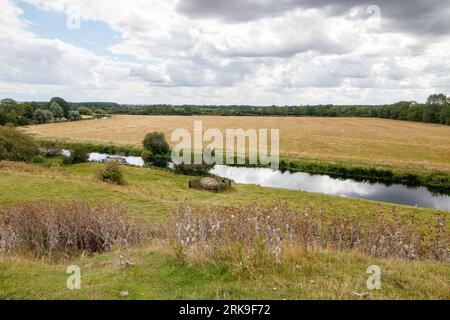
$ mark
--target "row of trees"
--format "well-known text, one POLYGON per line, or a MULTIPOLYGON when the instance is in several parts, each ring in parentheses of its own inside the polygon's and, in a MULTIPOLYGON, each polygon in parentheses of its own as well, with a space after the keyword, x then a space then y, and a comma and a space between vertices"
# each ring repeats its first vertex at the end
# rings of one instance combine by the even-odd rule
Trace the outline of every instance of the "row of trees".
POLYGON ((119 114, 150 115, 211 115, 234 116, 308 116, 331 117, 375 117, 402 120, 445 124, 450 126, 450 98, 443 93, 430 95, 425 103, 419 103, 412 101, 403 101, 390 105, 368 106, 338 106, 334 105, 280 106, 259 107, 243 105, 217 106, 182 105, 178 106, 166 105, 120 105, 112 103, 68 103, 64 99, 56 97, 51 99, 48 103, 27 102, 19 103, 11 99, 5 99, 0 102, 0 125, 10 123, 14 125, 26 125, 34 123, 44 123, 56 121, 80 120, 82 115, 104 115, 108 113, 119 114))
MULTIPOLYGON (((90 109, 85 107, 81 107, 74 109, 68 102, 61 98, 56 97, 51 99, 48 103, 26 102, 19 103, 12 99, 4 99, 0 101, 0 125, 10 124, 18 126, 33 124, 41 124, 53 122, 72 121, 77 121, 82 119, 82 115, 91 115, 95 113, 90 109)), ((105 112, 101 110, 103 114, 105 112)))
POLYGON ((243 105, 219 106, 179 105, 181 106, 163 105, 127 106, 111 109, 111 113, 122 114, 149 115, 210 115, 233 116, 308 116, 331 117, 375 117, 402 120, 426 122, 431 123, 438 123, 450 125, 450 98, 443 94, 434 94, 429 96, 426 103, 419 103, 412 101, 403 101, 389 105, 367 106, 338 106, 334 105, 280 106, 259 107, 243 105))

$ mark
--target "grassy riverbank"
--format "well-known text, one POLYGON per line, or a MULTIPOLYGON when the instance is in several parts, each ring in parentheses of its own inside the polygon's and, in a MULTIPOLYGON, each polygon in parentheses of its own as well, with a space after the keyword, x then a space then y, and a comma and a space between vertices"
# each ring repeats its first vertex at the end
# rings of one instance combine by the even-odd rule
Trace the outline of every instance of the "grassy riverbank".
MULTIPOLYGON (((200 255, 180 265, 172 245, 153 243, 130 251, 134 266, 120 269, 118 255, 113 252, 90 257, 76 257, 50 262, 46 258, 16 257, 3 256, 0 260, 0 298, 77 299, 150 299, 201 298, 236 299, 240 298, 295 299, 327 298, 332 299, 353 299, 352 292, 366 292, 367 267, 375 263, 383 268, 382 289, 371 294, 371 299, 412 299, 448 298, 450 267, 448 263, 433 261, 416 262, 399 259, 375 259, 356 252, 340 252, 333 250, 308 251, 293 249, 278 268, 269 266, 236 273, 229 261, 212 260, 200 255), (82 267, 82 291, 71 291, 66 289, 66 267, 74 264, 82 267), (129 295, 125 297, 120 296, 121 291, 128 291, 129 295)), ((169 214, 186 201, 194 208, 206 208, 214 205, 234 205, 247 204, 257 199, 261 205, 267 205, 275 198, 286 201, 291 207, 322 214, 326 217, 362 218, 365 222, 373 219, 374 213, 389 215, 392 210, 399 210, 402 219, 411 223, 414 229, 427 233, 430 225, 435 225, 444 212, 361 200, 349 199, 318 194, 245 185, 234 185, 231 190, 221 193, 213 193, 188 189, 188 182, 192 177, 175 174, 166 169, 123 167, 127 184, 123 186, 107 184, 97 179, 96 174, 103 166, 97 163, 87 163, 70 166, 62 166, 58 158, 39 165, 9 162, 0 162, 0 206, 25 201, 36 201, 50 199, 60 202, 75 200, 87 201, 93 205, 104 203, 121 206, 129 217, 142 219, 146 226, 168 222, 169 214)))
MULTIPOLYGON (((280 169, 293 172, 305 172, 313 174, 325 174, 333 177, 360 181, 379 182, 387 184, 402 184, 413 187, 420 186, 427 187, 430 191, 439 193, 450 194, 450 173, 443 171, 413 168, 415 169, 402 168, 403 169, 390 165, 376 165, 358 164, 348 161, 327 161, 305 158, 296 158, 296 160, 291 160, 281 157, 280 169)), ((87 143, 62 140, 44 140, 42 139, 38 142, 44 147, 48 147, 64 149, 71 149, 83 147, 90 152, 95 152, 109 154, 118 154, 128 156, 140 156, 142 152, 141 148, 133 146, 125 146, 106 144, 87 143)))

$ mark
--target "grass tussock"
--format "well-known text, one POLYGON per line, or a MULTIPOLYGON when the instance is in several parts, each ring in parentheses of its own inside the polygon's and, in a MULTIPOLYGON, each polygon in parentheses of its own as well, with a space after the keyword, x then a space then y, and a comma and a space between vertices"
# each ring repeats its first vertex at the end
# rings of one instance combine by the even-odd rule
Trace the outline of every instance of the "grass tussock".
POLYGON ((0 252, 8 254, 24 254, 31 253, 37 256, 57 254, 70 255, 77 252, 98 253, 110 251, 115 246, 121 246, 141 245, 146 237, 144 230, 125 218, 121 209, 110 205, 100 205, 96 207, 92 207, 85 202, 78 202, 74 201, 64 204, 59 204, 52 202, 21 203, 9 206, 0 207, 0 252))
POLYGON ((412 223, 401 218, 399 211, 394 209, 385 213, 381 208, 374 212, 372 219, 349 218, 335 216, 326 218, 324 212, 315 212, 311 209, 300 211, 289 207, 286 203, 275 201, 269 206, 262 206, 255 202, 249 205, 213 207, 205 211, 199 211, 186 205, 178 209, 173 216, 173 222, 167 232, 174 244, 177 260, 184 261, 190 257, 208 257, 215 261, 224 261, 243 269, 254 269, 268 264, 279 265, 290 256, 289 252, 322 250, 341 251, 355 251, 374 258, 400 258, 410 260, 425 260, 450 261, 449 236, 444 217, 438 219, 436 226, 429 226, 434 230, 427 230, 426 234, 413 228, 412 223))

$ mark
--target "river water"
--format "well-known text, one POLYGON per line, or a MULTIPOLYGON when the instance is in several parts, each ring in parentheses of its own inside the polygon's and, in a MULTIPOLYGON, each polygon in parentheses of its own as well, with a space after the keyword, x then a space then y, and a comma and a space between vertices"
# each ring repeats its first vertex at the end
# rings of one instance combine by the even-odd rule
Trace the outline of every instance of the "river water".
MULTIPOLYGON (((268 187, 312 192, 351 198, 372 200, 441 210, 450 211, 450 196, 446 195, 434 194, 424 187, 416 187, 414 188, 396 184, 390 185, 379 183, 360 182, 350 179, 338 179, 325 175, 313 175, 306 173, 299 172, 293 173, 287 172, 275 171, 269 168, 256 168, 234 167, 223 165, 216 165, 211 172, 218 176, 230 179, 239 184, 250 184, 268 187)), ((142 157, 125 157, 126 162, 130 165, 143 167, 144 163, 142 157)), ((89 161, 104 161, 108 155, 96 153, 90 153, 89 161)))

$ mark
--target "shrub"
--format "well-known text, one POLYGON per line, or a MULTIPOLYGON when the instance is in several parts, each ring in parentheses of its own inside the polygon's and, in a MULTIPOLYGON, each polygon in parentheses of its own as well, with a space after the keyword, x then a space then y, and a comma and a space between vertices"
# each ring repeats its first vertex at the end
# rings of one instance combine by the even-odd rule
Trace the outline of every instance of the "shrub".
POLYGON ((206 163, 200 164, 186 164, 182 163, 180 164, 174 165, 175 171, 181 174, 188 175, 197 175, 204 176, 209 175, 211 170, 214 166, 213 165, 205 164, 206 163))
POLYGON ((31 137, 25 134, 10 126, 2 127, 0 125, 0 160, 21 161, 32 161, 39 153, 38 145, 35 142, 31 137))
POLYGON ((79 146, 75 148, 70 152, 70 156, 64 158, 63 163, 64 164, 75 164, 80 163, 87 162, 89 157, 88 152, 86 147, 82 146, 79 146))
POLYGON ((410 260, 427 259, 450 262, 450 240, 445 215, 435 217, 427 230, 415 228, 409 219, 402 218, 399 210, 395 208, 387 212, 380 207, 374 210, 372 217, 352 217, 330 216, 321 210, 317 213, 311 208, 300 210, 291 208, 285 203, 277 201, 266 207, 255 202, 248 205, 213 207, 203 211, 192 208, 186 204, 173 214, 173 222, 167 231, 166 237, 174 243, 179 257, 181 251, 186 255, 205 255, 215 260, 220 260, 242 268, 250 268, 264 264, 273 264, 282 262, 284 252, 292 248, 305 251, 316 250, 358 251, 370 257, 381 258, 401 258, 410 260))
POLYGON ((119 185, 124 185, 125 183, 125 179, 122 171, 120 167, 120 164, 114 161, 111 161, 106 163, 104 169, 99 173, 99 177, 101 181, 115 183, 119 185))
POLYGON ((63 109, 58 103, 54 102, 50 105, 49 109, 52 113, 54 118, 56 119, 60 119, 64 117, 64 111, 63 109))
POLYGON ((148 133, 145 137, 143 141, 143 145, 145 149, 149 151, 153 154, 155 155, 168 154, 170 151, 170 147, 166 140, 164 133, 154 132, 150 133, 148 133))
POLYGON ((34 122, 39 124, 43 124, 54 121, 54 118, 53 113, 49 110, 36 109, 33 114, 33 120, 34 122))
POLYGON ((166 154, 153 154, 149 151, 148 150, 144 150, 143 152, 142 150, 141 156, 144 161, 145 165, 151 165, 162 168, 166 168, 170 162, 172 160, 171 159, 170 155, 166 154))
POLYGON ((80 107, 77 109, 80 115, 93 115, 93 111, 89 108, 85 107, 80 107))
POLYGON ((68 115, 68 119, 72 121, 77 121, 82 120, 82 118, 79 112, 77 111, 69 111, 68 115))
POLYGON ((27 253, 31 252, 37 256, 59 253, 64 254, 74 254, 83 251, 90 253, 105 252, 112 250, 114 246, 141 245, 146 238, 144 230, 124 217, 124 213, 120 208, 106 204, 93 207, 84 202, 71 202, 64 204, 59 204, 51 202, 38 202, 36 203, 21 203, 9 206, 0 207, 0 250, 10 254, 27 253))

